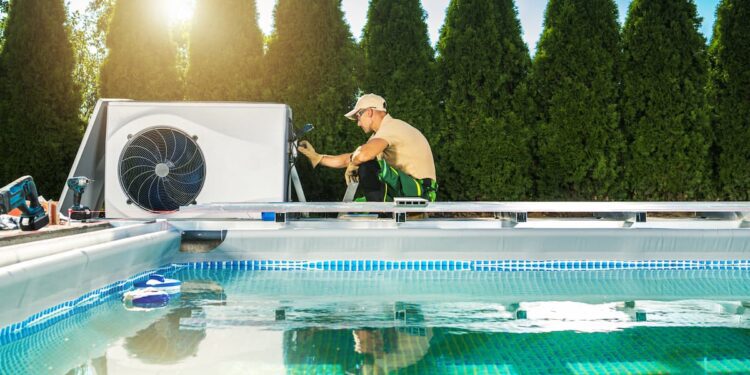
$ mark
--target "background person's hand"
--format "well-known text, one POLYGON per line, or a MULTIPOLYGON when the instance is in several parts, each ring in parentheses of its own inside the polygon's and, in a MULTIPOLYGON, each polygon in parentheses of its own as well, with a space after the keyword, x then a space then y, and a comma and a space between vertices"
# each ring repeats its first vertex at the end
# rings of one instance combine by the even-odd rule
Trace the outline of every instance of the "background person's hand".
POLYGON ((311 162, 314 169, 318 165, 322 159, 324 155, 321 155, 317 153, 312 145, 307 141, 301 141, 298 145, 298 151, 307 157, 311 162))
POLYGON ((346 170, 345 174, 345 178, 346 184, 347 186, 351 184, 353 182, 359 182, 358 171, 359 166, 354 165, 353 163, 349 163, 346 170))

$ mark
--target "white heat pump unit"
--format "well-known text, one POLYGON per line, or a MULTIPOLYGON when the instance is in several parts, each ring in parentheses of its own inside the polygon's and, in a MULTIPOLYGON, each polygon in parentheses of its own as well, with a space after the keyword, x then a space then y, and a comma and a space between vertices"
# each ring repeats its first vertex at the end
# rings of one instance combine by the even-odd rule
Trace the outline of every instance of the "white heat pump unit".
POLYGON ((291 112, 288 106, 282 104, 173 102, 166 103, 150 102, 114 101, 108 104, 106 119, 104 191, 104 205, 107 218, 149 218, 193 204, 237 202, 286 202, 289 173, 289 135, 291 112))

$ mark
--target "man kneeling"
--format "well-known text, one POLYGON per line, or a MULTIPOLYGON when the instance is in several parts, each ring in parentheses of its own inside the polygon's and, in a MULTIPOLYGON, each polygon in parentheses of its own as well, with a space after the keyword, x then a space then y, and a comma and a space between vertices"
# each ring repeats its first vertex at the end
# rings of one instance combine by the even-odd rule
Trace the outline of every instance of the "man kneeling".
POLYGON ((319 164, 333 168, 346 168, 345 177, 347 185, 358 180, 367 202, 390 201, 397 197, 420 197, 434 202, 436 198, 437 188, 435 167, 432 152, 428 141, 420 131, 403 121, 393 118, 387 113, 385 99, 373 93, 361 96, 353 109, 344 116, 356 122, 358 126, 367 134, 374 133, 365 144, 358 147, 354 152, 337 155, 319 155, 308 141, 301 141, 297 150, 309 158, 314 168, 319 164))

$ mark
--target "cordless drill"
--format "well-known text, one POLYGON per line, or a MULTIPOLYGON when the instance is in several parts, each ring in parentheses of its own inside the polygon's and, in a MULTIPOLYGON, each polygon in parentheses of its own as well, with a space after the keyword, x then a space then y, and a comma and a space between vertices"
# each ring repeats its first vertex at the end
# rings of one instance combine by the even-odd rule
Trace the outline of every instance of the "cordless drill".
POLYGON ((38 193, 34 182, 32 176, 24 176, 5 186, 0 189, 0 214, 6 214, 17 207, 21 212, 19 226, 22 231, 34 231, 42 228, 49 223, 49 217, 40 203, 38 193))
POLYGON ((74 195, 73 198, 73 205, 70 209, 70 219, 73 220, 85 221, 90 220, 93 216, 92 211, 87 206, 81 206, 81 202, 82 196, 87 185, 94 181, 86 177, 81 176, 79 177, 72 177, 67 180, 67 187, 72 190, 74 195))

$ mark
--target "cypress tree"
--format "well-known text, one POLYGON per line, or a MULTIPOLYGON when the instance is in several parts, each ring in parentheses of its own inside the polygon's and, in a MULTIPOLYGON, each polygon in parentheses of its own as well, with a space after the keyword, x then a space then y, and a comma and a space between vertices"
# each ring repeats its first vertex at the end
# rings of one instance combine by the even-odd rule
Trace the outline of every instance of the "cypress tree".
POLYGON ((441 174, 441 199, 468 200, 514 200, 528 198, 531 192, 529 137, 521 107, 525 104, 523 82, 530 67, 530 59, 527 48, 521 37, 521 29, 513 0, 451 0, 438 45, 439 56, 437 60, 439 80, 443 85, 440 93, 444 99, 444 123, 441 127, 439 152, 442 156, 438 170, 441 174))
POLYGON ((187 98, 191 100, 258 100, 256 77, 260 74, 259 64, 263 54, 263 35, 258 25, 255 0, 197 0, 190 36, 189 63, 186 80, 187 88, 187 98))
POLYGON ((0 0, 0 51, 2 51, 5 39, 5 31, 6 21, 7 15, 9 11, 9 0, 0 0))
MULTIPOLYGON (((264 99, 289 104, 293 110, 295 126, 313 122, 317 129, 307 137, 319 152, 330 154, 349 152, 368 140, 355 124, 342 116, 354 106, 357 86, 355 68, 361 60, 358 50, 344 18, 340 0, 324 0, 311 2, 306 0, 279 0, 274 11, 275 29, 270 39, 265 64, 264 99)), ((313 172, 310 168, 310 163, 301 156, 297 164, 308 200, 340 200, 345 189, 343 171, 320 167, 313 172)))
POLYGON ((361 43, 365 59, 365 66, 362 87, 363 91, 377 93, 386 99, 389 112, 394 116, 407 122, 421 130, 430 141, 435 142, 432 136, 438 108, 435 92, 434 59, 434 51, 430 45, 424 11, 419 0, 371 0, 368 12, 368 17, 361 43))
POLYGON ((80 141, 82 125, 78 117, 81 98, 72 76, 75 62, 68 29, 65 25, 66 13, 62 0, 19 0, 13 2, 8 15, 5 46, 0 57, 3 74, 0 83, 3 101, 0 112, 2 148, 6 154, 1 163, 4 167, 0 179, 5 184, 22 175, 33 175, 40 193, 48 198, 55 197, 61 192, 80 141))
POLYGON ((634 0, 630 7, 623 33, 622 113, 624 130, 629 146, 625 159, 625 179, 635 200, 666 200, 702 198, 710 194, 708 160, 708 151, 711 137, 706 109, 705 90, 707 79, 707 64, 705 38, 698 31, 700 23, 693 0, 634 0))
MULTIPOLYGON (((6 92, 6 75, 2 55, 5 42, 5 26, 10 8, 10 2, 7 0, 0 0, 0 135, 0 150, 10 150, 11 145, 10 134, 8 127, 5 111, 6 106, 8 105, 7 100, 8 95, 6 92)), ((7 167, 4 163, 0 163, 0 187, 11 181, 5 181, 10 179, 7 167)))
POLYGON ((711 65, 708 95, 712 109, 712 116, 716 138, 718 177, 720 198, 734 200, 750 200, 750 149, 748 145, 750 141, 750 70, 747 65, 750 59, 750 3, 741 0, 723 0, 718 7, 712 42, 709 50, 711 65))
POLYGON ((532 71, 532 84, 539 118, 536 143, 538 149, 537 188, 540 199, 604 200, 621 197, 620 165, 625 143, 620 127, 617 109, 618 93, 618 80, 617 73, 620 51, 618 16, 617 8, 613 0, 549 0, 545 16, 544 31, 538 45, 532 71))
POLYGON ((107 46, 110 51, 102 66, 100 76, 100 88, 101 98, 123 98, 139 100, 182 100, 182 88, 176 64, 177 53, 176 48, 171 40, 166 10, 157 2, 150 0, 116 1, 107 35, 107 46))

